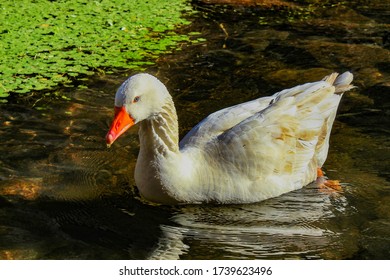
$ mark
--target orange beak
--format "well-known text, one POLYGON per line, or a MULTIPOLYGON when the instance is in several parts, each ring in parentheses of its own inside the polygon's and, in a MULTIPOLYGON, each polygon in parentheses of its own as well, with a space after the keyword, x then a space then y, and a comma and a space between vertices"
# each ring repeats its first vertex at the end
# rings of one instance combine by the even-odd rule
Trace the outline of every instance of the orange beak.
POLYGON ((113 142, 121 135, 132 126, 135 124, 135 120, 127 113, 124 107, 115 107, 115 117, 106 136, 106 139, 107 147, 110 147, 113 142))

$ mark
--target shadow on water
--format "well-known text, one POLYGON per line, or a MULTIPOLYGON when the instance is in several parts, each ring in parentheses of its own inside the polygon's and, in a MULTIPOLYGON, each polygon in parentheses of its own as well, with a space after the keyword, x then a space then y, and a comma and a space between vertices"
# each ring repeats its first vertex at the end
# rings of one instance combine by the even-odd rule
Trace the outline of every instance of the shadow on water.
POLYGON ((325 166, 327 176, 342 181, 343 191, 322 190, 314 183, 301 189, 273 199, 250 205, 195 205, 176 207, 151 206, 139 201, 133 178, 133 172, 138 151, 137 129, 132 129, 110 149, 106 149, 104 139, 112 114, 113 97, 116 89, 129 73, 90 79, 87 89, 64 90, 71 100, 59 100, 45 105, 42 111, 22 103, 1 104, 0 189, 0 259, 256 259, 390 259, 390 250, 389 117, 390 59, 389 40, 389 7, 379 1, 353 1, 348 7, 343 5, 325 6, 303 20, 298 12, 286 21, 282 9, 265 9, 261 7, 227 6, 212 6, 199 1, 192 1, 198 12, 189 31, 201 31, 207 42, 188 47, 183 51, 161 57, 156 65, 148 71, 158 76, 167 86, 175 100, 180 122, 180 134, 184 135, 196 123, 213 111, 302 83, 319 79, 333 71, 351 70, 354 74, 356 89, 344 96, 332 134, 329 156, 325 166), (271 14, 275 20, 267 22, 271 14))
MULTIPOLYGON (((2 258, 15 259, 126 259, 148 259, 158 247, 159 241, 164 235, 160 228, 160 224, 169 224, 169 213, 160 209, 145 206, 133 201, 131 197, 123 196, 117 199, 111 196, 107 199, 102 198, 88 201, 65 201, 40 199, 33 202, 17 201, 17 209, 13 204, 2 205, 2 216, 6 216, 6 221, 2 220, 2 236, 1 247, 2 258)), ((170 256, 168 251, 166 258, 178 258, 178 254, 170 256)))

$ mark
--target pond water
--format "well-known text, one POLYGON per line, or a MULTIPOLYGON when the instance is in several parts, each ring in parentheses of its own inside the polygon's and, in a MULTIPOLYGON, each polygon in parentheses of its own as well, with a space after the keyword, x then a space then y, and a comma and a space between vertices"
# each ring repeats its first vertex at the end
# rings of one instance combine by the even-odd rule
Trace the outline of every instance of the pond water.
POLYGON ((71 100, 59 100, 42 105, 45 110, 36 110, 27 102, 13 102, 1 106, 0 117, 0 259, 390 259, 389 113, 390 109, 390 4, 386 1, 350 1, 348 6, 337 5, 319 8, 304 20, 297 15, 286 21, 282 9, 268 9, 263 7, 215 6, 193 1, 194 8, 200 12, 190 18, 194 23, 184 31, 200 31, 207 41, 193 46, 183 46, 183 51, 164 56, 147 71, 157 76, 166 84, 174 98, 179 116, 181 136, 212 111, 261 96, 265 96, 294 85, 319 79, 333 71, 353 71, 357 88, 344 96, 332 134, 328 159, 324 167, 327 176, 341 181, 343 191, 328 191, 320 188, 314 183, 299 190, 262 202, 246 205, 196 205, 173 207, 148 205, 140 200, 134 182, 133 173, 139 146, 136 127, 130 130, 108 150, 104 138, 113 114, 113 100, 116 89, 131 72, 94 77, 88 81, 88 88, 62 90, 71 100))

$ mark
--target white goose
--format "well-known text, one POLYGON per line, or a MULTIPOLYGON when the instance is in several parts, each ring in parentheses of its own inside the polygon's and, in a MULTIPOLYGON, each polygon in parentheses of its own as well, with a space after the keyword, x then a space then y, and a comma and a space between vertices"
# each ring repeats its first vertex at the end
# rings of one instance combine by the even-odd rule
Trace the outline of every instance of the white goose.
POLYGON ((327 157, 331 127, 343 92, 352 88, 353 74, 346 72, 341 75, 334 73, 317 82, 309 83, 279 92, 269 97, 261 98, 224 109, 211 114, 192 129, 179 143, 177 114, 171 96, 165 86, 156 78, 148 74, 138 74, 131 77, 122 84, 116 93, 115 100, 115 118, 106 137, 108 147, 122 134, 134 124, 139 123, 140 150, 135 170, 135 181, 142 196, 149 201, 165 204, 215 202, 220 203, 251 203, 274 197, 307 185, 317 179, 317 169, 322 167, 327 157))

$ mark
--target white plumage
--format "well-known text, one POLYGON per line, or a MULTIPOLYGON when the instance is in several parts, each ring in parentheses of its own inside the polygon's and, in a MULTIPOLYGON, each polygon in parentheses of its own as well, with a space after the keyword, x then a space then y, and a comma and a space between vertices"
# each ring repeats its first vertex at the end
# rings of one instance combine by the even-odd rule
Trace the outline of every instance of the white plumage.
POLYGON ((247 203, 261 201, 302 187, 317 179, 317 168, 321 168, 327 157, 331 127, 343 92, 352 88, 352 73, 346 72, 341 75, 334 73, 320 81, 302 85, 276 93, 272 96, 261 98, 224 109, 211 114, 192 129, 179 144, 178 137, 178 121, 173 101, 165 86, 156 78, 148 74, 140 74, 130 77, 117 91, 115 101, 116 117, 106 137, 109 146, 134 123, 139 123, 140 150, 135 171, 136 184, 144 198, 151 201, 164 204, 213 202, 220 203, 247 203))

